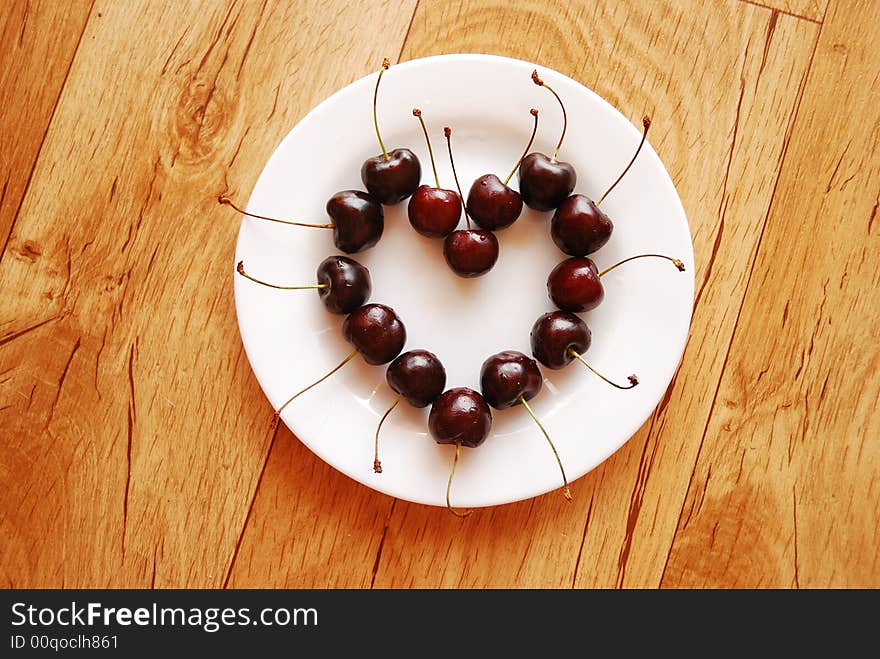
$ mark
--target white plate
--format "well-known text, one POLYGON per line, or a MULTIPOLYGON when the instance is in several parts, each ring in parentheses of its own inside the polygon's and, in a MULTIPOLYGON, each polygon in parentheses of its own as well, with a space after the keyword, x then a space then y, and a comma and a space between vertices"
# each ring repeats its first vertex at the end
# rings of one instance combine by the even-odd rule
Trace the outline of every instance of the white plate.
MULTIPOLYGON (((594 337, 586 358, 619 382, 634 371, 642 384, 631 391, 616 391, 576 363, 558 372, 544 369, 545 387, 531 403, 554 440, 570 480, 575 480, 605 460, 639 429, 660 400, 679 363, 689 330, 694 290, 692 243, 685 214, 671 179, 653 149, 647 144, 630 173, 602 205, 616 226, 610 242, 593 256, 600 268, 640 252, 661 252, 682 258, 688 269, 683 275, 665 261, 647 259, 628 264, 605 277, 606 301, 584 316, 594 337)), ((393 306, 407 327, 407 349, 424 348, 437 353, 447 369, 447 387, 466 386, 479 390, 479 369, 485 357, 507 348, 529 353, 529 332, 537 316, 554 308, 546 294, 546 276, 564 256, 549 239, 549 214, 526 209, 513 227, 498 233, 502 253, 492 272, 467 281, 452 274, 442 257, 442 241, 419 237, 408 224, 405 202, 385 209, 385 232, 377 247, 352 256, 370 269, 373 283, 372 301, 393 306)), ((551 153, 561 131, 561 111, 551 94, 530 82, 533 63, 493 56, 466 54, 424 58, 392 66, 383 79, 379 100, 379 121, 387 148, 410 147, 421 160, 423 182, 433 183, 427 149, 412 107, 421 107, 431 135, 442 187, 454 188, 442 128, 451 125, 456 164, 465 195, 475 177, 491 172, 505 177, 523 149, 532 128, 531 106, 540 109, 540 125, 533 150, 551 153)), ((358 357, 338 373, 291 404, 281 417, 296 436, 327 463, 371 488, 417 503, 443 505, 454 447, 436 445, 427 432, 427 412, 402 403, 386 421, 381 438, 382 475, 373 473, 373 436, 377 422, 394 397, 385 382, 385 368, 368 366, 358 357)), ((325 200, 339 189, 363 189, 359 174, 362 161, 380 152, 372 126, 371 105, 374 73, 342 89, 317 106, 287 135, 266 164, 248 203, 249 211, 284 218, 313 218, 326 223, 325 200)), ((340 362, 351 351, 340 335, 343 317, 327 313, 314 291, 274 291, 234 275, 235 299, 242 341, 257 378, 273 408, 340 362)), ((453 488, 453 505, 468 507, 496 505, 532 497, 560 487, 560 473, 547 443, 525 411, 519 407, 494 413, 493 432, 479 449, 463 449, 453 488)), ((629 161, 642 131, 599 96, 561 73, 539 66, 540 74, 566 101, 570 125, 559 158, 573 164, 578 174, 576 190, 596 199, 629 161)), ((234 259, 244 261, 252 275, 277 283, 314 283, 317 264, 335 251, 330 231, 289 227, 244 218, 234 259)), ((642 108, 626 109, 638 124, 642 108)))

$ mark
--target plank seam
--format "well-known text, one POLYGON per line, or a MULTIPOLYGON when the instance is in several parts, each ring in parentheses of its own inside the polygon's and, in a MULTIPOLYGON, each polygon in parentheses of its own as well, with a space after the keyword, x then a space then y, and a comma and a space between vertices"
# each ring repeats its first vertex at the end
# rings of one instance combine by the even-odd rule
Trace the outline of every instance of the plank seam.
POLYGON ((786 158, 794 128, 797 122, 802 100, 809 80, 816 51, 821 37, 822 23, 819 23, 814 43, 795 104, 794 112, 786 134, 777 175, 766 214, 756 246, 748 278, 723 364, 694 463, 687 490, 683 499, 676 529, 671 540, 658 587, 661 587, 665 579, 670 559, 681 525, 681 520, 690 490, 694 480, 708 430, 717 403, 717 399, 727 366, 732 348, 752 279, 771 212, 776 198, 778 185, 783 173, 786 158))
POLYGON ((403 40, 398 54, 397 61, 398 65, 400 63, 402 55, 413 25, 415 17, 419 7, 420 0, 416 0, 415 6, 412 14, 403 40))
POLYGON ((227 589, 239 552, 242 541, 249 524, 256 499, 260 489, 261 484, 281 426, 281 421, 279 417, 276 421, 274 431, 270 441, 260 473, 253 491, 250 503, 236 543, 234 549, 232 557, 223 582, 223 588, 227 589))
POLYGON ((87 17, 84 23, 75 48, 71 57, 51 113, 42 137, 40 147, 35 158, 17 208, 10 226, 9 231, 0 250, 0 264, 5 254, 10 240, 25 200, 28 194, 34 173, 40 160, 49 130, 54 121, 55 115, 68 80, 73 64, 76 59, 85 32, 91 20, 95 0, 92 0, 87 17))

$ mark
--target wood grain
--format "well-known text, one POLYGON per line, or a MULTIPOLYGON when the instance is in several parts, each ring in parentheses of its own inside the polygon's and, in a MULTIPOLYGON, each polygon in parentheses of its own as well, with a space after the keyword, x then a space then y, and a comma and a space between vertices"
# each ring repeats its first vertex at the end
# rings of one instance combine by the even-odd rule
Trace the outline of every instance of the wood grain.
POLYGON ((5 248, 35 163, 91 8, 91 0, 78 0, 67 2, 18 0, 5 3, 0 16, 0 86, 5 101, 0 105, 0 143, 2 150, 0 161, 0 251, 5 248))
POLYGON ((880 314, 878 255, 880 236, 876 221, 880 192, 880 39, 874 27, 880 19, 880 6, 836 1, 825 21, 766 229, 678 527, 662 584, 674 586, 810 587, 877 587, 880 582, 880 497, 880 352, 877 347, 876 322, 880 314))
POLYGON ((165 2, 99 0, 89 3, 18 2, 0 15, 0 92, 22 102, 1 108, 0 230, 0 330, 0 586, 313 587, 688 587, 692 586, 879 587, 880 357, 876 343, 880 152, 879 7, 850 0, 757 0, 557 3, 491 0, 383 2, 220 0, 165 2), (377 494, 329 468, 273 420, 237 337, 230 268, 238 221, 215 202, 221 191, 244 200, 275 145, 308 110, 331 92, 375 68, 380 59, 468 51, 496 53, 537 61, 576 77, 637 121, 645 111, 654 117, 651 140, 680 191, 694 236, 697 288, 691 335, 679 373, 650 421, 614 457, 574 484, 575 503, 567 506, 558 493, 477 513, 466 520, 377 494))
POLYGON ((297 3, 215 2, 168 3, 98 2, 89 22, 0 269, 3 293, 0 424, 4 431, 0 473, 9 486, 3 503, 2 536, 16 539, 0 547, 3 579, 18 586, 222 586, 272 438, 272 414, 253 377, 236 334, 231 288, 231 264, 237 221, 215 202, 219 192, 246 194, 275 144, 317 100, 375 66, 387 44, 349 40, 358 22, 365 20, 399 35, 398 49, 410 17, 391 3, 297 3))

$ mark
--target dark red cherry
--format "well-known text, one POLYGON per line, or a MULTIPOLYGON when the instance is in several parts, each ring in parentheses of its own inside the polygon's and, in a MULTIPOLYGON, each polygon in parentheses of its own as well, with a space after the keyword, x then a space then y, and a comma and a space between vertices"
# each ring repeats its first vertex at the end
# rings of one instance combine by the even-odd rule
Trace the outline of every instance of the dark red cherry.
POLYGON ((521 195, 508 186, 509 181, 527 153, 533 142, 537 130, 538 120, 538 109, 532 108, 530 112, 534 119, 532 132, 529 140, 524 150, 511 171, 503 181, 494 174, 488 174, 481 176, 475 180, 470 189, 466 204, 466 210, 478 225, 487 230, 494 231, 510 226, 521 214, 523 203, 521 195))
POLYGON ((491 356, 481 366, 481 391, 487 403, 495 409, 505 409, 521 403, 521 399, 530 400, 542 389, 543 378, 535 360, 518 351, 504 351, 491 356))
POLYGON ((565 199, 555 212, 551 221, 551 236, 555 244, 564 252, 572 256, 584 256, 595 252, 607 243, 613 230, 613 223, 609 218, 591 199, 581 194, 574 194, 565 199))
POLYGON ((361 191, 346 190, 334 194, 326 203, 326 211, 333 221, 333 242, 338 249, 349 254, 358 252, 374 246, 381 238, 384 228, 384 212, 381 205, 370 195, 361 191))
POLYGON ((562 145, 567 127, 567 116, 565 106, 557 92, 539 77, 537 69, 530 74, 534 84, 545 88, 553 94, 560 106, 563 118, 563 126, 559 140, 551 157, 538 153, 528 154, 519 165, 519 188, 523 200, 529 207, 539 211, 549 211, 558 207, 572 192, 576 183, 576 174, 572 165, 557 160, 558 153, 562 145))
POLYGON ((430 433, 438 444, 455 444, 459 441, 463 446, 474 448, 483 443, 491 429, 492 423, 492 415, 489 407, 481 394, 468 388, 453 388, 442 393, 433 403, 429 416, 428 425, 430 433))
POLYGON ((447 236, 458 226, 462 210, 461 200, 457 192, 427 185, 422 185, 413 194, 408 205, 408 215, 410 223, 417 232, 427 237, 434 238, 441 238, 447 236))
POLYGON ((501 181, 495 174, 486 174, 475 180, 470 189, 467 200, 467 210, 475 222, 482 228, 492 231, 508 227, 520 216, 523 204, 520 194, 501 181))
POLYGON ((343 323, 343 336, 362 356, 367 363, 375 365, 388 363, 400 353, 406 341, 406 329, 393 309, 381 304, 366 304, 350 314, 343 323))
POLYGON ((383 204, 390 205, 396 204, 413 194, 419 185, 421 177, 421 167, 418 159, 413 152, 405 148, 391 150, 387 155, 380 154, 365 161, 361 169, 361 178, 368 192, 377 200, 383 204))
POLYGON ((461 277, 471 278, 480 276, 491 270, 498 258, 500 250, 498 240, 492 232, 472 229, 456 230, 448 235, 444 242, 444 256, 451 269, 461 277))
POLYGON ((547 281, 548 292, 551 299, 557 307, 565 311, 578 312, 588 311, 598 306, 604 298, 604 289, 599 279, 597 267, 591 259, 584 257, 572 257, 558 264, 551 272, 547 281))
POLYGON ((318 293, 327 310, 336 314, 349 314, 367 302, 371 293, 371 279, 368 269, 353 259, 343 256, 335 255, 325 258, 317 269, 317 282, 327 287, 318 289, 318 293))
POLYGON ((415 407, 423 408, 433 403, 444 390, 446 381, 446 371, 439 359, 434 353, 424 350, 412 350, 400 355, 390 363, 386 372, 386 379, 389 386, 415 407))
POLYGON ((540 211, 549 211, 558 207, 572 192, 576 183, 576 174, 573 166, 568 163, 552 160, 542 153, 532 153, 525 157, 519 167, 519 189, 523 202, 531 208, 540 211))
POLYGON ((389 58, 384 58, 378 74, 374 91, 372 108, 374 126, 381 153, 364 161, 361 170, 361 178, 369 193, 382 204, 393 205, 412 195, 419 185, 421 176, 421 167, 418 159, 412 151, 403 147, 388 152, 380 134, 377 110, 378 89, 384 73, 390 66, 389 58))
POLYGON ((576 358, 572 351, 580 355, 587 351, 591 343, 591 333, 585 322, 573 313, 562 311, 555 311, 541 315, 534 324, 530 335, 531 347, 533 355, 540 363, 550 369, 557 370, 566 366, 576 358))

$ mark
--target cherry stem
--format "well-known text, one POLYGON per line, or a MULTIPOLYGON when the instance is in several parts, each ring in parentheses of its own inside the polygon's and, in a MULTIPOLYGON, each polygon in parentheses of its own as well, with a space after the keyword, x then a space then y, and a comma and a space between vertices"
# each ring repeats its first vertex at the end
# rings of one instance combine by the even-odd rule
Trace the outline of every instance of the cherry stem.
POLYGON ((467 207, 457 175, 452 153, 451 140, 452 129, 448 126, 444 128, 444 133, 447 143, 450 161, 456 186, 462 203, 466 220, 466 226, 469 231, 471 228, 471 223, 467 207))
POLYGON ((251 213, 240 208, 230 199, 224 195, 219 195, 217 201, 221 204, 230 206, 239 213, 248 217, 279 223, 295 226, 311 228, 330 229, 335 228, 332 223, 325 224, 311 223, 307 223, 292 221, 278 219, 251 213))
POLYGON ((616 383, 606 377, 592 366, 576 351, 572 348, 569 348, 568 353, 578 360, 596 375, 607 383, 619 389, 624 390, 632 389, 640 383, 636 375, 627 376, 630 383, 630 386, 623 386, 616 383))
POLYGON ((643 133, 639 144, 635 153, 630 161, 621 174, 599 199, 596 203, 597 208, 607 196, 617 185, 624 177, 634 163, 640 152, 646 140, 646 137, 651 124, 651 119, 646 115, 643 119, 643 133))
POLYGON ((461 447, 461 441, 460 439, 456 441, 456 447, 451 472, 448 481, 446 491, 446 502, 448 510, 457 517, 464 518, 471 514, 474 511, 468 510, 462 512, 456 509, 451 505, 450 498, 450 491, 452 482, 460 455, 461 447))
POLYGON ((530 112, 534 118, 534 124, 532 133, 528 143, 525 148, 522 154, 507 177, 506 177, 503 182, 506 186, 520 165, 522 161, 528 153, 533 143, 536 134, 538 122, 538 110, 531 107, 530 112))
POLYGON ((623 264, 636 259, 645 258, 658 258, 665 259, 673 263, 680 272, 685 271, 685 264, 679 259, 659 254, 642 254, 627 258, 601 271, 597 276, 599 278, 623 264))
POLYGON ((550 161, 551 163, 555 163, 565 135, 567 127, 567 115, 565 107, 560 97, 556 91, 542 80, 538 75, 537 70, 534 70, 531 76, 533 81, 536 85, 544 87, 552 93, 558 102, 562 110, 563 116, 563 127, 561 135, 550 161))
POLYGON ((421 109, 413 108, 412 113, 419 121, 425 137, 430 157, 433 172, 435 179, 436 186, 439 190, 440 186, 439 179, 435 163, 434 155, 429 137, 424 120, 423 121, 421 109))
POLYGON ((399 394, 394 401, 381 418, 376 430, 375 436, 374 453, 374 463, 373 468, 375 473, 382 473, 381 461, 379 459, 379 438, 381 427, 386 419, 395 408, 401 400, 401 396, 399 394))
POLYGON ((292 402, 301 395, 322 382, 338 371, 350 361, 357 354, 357 350, 353 350, 347 357, 329 372, 316 381, 296 393, 292 396, 275 412, 275 416, 279 417, 284 409, 292 402))
POLYGON ((548 433, 529 405, 524 396, 520 396, 519 400, 529 414, 541 430, 548 442, 553 452, 560 469, 563 481, 563 493, 567 501, 572 501, 572 497, 565 472, 559 455, 548 433))
POLYGON ((384 58, 379 73, 374 90, 373 105, 373 117, 375 130, 385 161, 390 160, 380 133, 377 116, 377 99, 379 87, 383 74, 390 66, 390 62, 388 58, 384 58))
POLYGON ((243 261, 239 261, 236 268, 238 273, 242 276, 258 284, 268 287, 283 290, 293 290, 320 289, 329 288, 329 284, 300 285, 296 286, 289 286, 277 285, 266 282, 256 278, 247 273, 244 268, 243 261))

